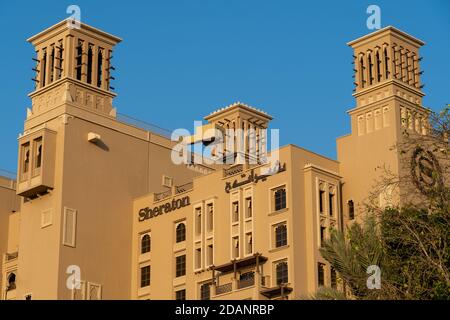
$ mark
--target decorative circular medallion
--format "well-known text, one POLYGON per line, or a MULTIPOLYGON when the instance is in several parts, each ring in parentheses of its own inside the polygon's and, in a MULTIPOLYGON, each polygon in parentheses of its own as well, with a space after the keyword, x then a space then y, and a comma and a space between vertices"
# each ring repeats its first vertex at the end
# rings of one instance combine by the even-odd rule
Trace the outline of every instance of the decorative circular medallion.
POLYGON ((441 168, 438 161, 432 152, 425 150, 421 147, 417 147, 413 153, 411 160, 411 172, 413 181, 416 186, 424 195, 428 196, 432 195, 441 190, 443 186, 442 173, 441 168))

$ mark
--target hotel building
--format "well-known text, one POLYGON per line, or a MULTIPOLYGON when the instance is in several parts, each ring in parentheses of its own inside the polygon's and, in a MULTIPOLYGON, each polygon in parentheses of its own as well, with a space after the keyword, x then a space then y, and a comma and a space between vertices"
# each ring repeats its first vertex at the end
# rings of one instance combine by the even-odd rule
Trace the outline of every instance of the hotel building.
POLYGON ((427 134, 427 109, 423 107, 419 65, 419 49, 423 42, 393 27, 387 27, 348 43, 354 51, 355 91, 356 106, 350 110, 351 133, 337 140, 337 161, 290 144, 267 152, 266 132, 272 117, 263 111, 239 102, 220 109, 205 117, 206 124, 196 129, 195 134, 174 141, 157 130, 125 120, 112 105, 115 95, 110 85, 113 69, 113 48, 122 39, 82 23, 80 28, 74 28, 65 20, 28 39, 35 49, 35 85, 23 130, 18 139, 18 171, 16 179, 0 178, 0 299, 297 299, 311 295, 320 286, 341 287, 339 276, 321 256, 318 250, 332 228, 342 229, 356 217, 380 173, 374 169, 385 164, 395 173, 400 172, 400 156, 391 147, 402 139, 401 131, 407 129, 420 134, 427 134), (199 154, 175 150, 181 140, 190 144, 219 144, 219 157, 228 162, 208 164, 198 161, 176 164, 172 159, 175 153, 195 161, 199 154), (228 141, 204 133, 210 130, 238 129, 244 132, 232 142, 241 147, 230 153, 228 141), (75 289, 67 285, 75 274, 79 280, 75 289), (265 155, 278 161, 260 161, 265 155), (253 146, 250 137, 256 138, 253 146))

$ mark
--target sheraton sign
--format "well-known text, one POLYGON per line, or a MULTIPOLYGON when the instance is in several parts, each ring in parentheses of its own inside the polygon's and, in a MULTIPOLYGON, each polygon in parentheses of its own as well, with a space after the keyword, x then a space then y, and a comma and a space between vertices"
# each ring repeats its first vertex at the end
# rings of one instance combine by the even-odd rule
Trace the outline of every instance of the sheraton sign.
POLYGON ((155 207, 153 209, 148 207, 139 210, 139 222, 156 217, 165 213, 168 213, 184 207, 190 205, 190 200, 189 196, 188 196, 178 199, 174 199, 170 202, 165 203, 155 207))

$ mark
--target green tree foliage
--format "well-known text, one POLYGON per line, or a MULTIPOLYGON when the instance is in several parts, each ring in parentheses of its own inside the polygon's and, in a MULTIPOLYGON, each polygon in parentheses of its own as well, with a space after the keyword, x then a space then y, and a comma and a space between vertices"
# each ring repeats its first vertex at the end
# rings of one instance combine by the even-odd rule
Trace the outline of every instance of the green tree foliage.
MULTIPOLYGON (((430 114, 430 133, 425 136, 405 134, 406 138, 398 147, 401 154, 418 155, 418 161, 410 161, 410 177, 398 177, 398 185, 405 186, 409 180, 413 189, 404 188, 412 200, 397 206, 381 208, 372 204, 367 207, 365 214, 358 223, 354 223, 344 231, 332 230, 331 235, 320 250, 322 255, 337 271, 344 284, 349 297, 359 299, 450 299, 450 190, 448 186, 449 150, 449 136, 450 122, 449 112, 450 104, 442 112, 430 114), (366 284, 369 275, 366 271, 369 265, 378 265, 381 270, 381 289, 369 289, 366 284), (433 164, 433 158, 438 160, 439 166, 433 164), (417 175, 414 170, 421 171, 417 175)), ((328 291, 324 295, 321 288, 315 297, 327 299, 334 296, 328 291)), ((386 179, 383 183, 392 185, 392 179, 386 179)))

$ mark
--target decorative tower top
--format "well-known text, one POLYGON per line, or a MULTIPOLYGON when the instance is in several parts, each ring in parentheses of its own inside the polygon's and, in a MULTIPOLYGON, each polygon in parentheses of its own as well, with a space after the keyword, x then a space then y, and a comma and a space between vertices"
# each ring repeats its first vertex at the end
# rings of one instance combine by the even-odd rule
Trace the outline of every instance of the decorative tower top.
POLYGON ((64 103, 71 103, 103 114, 115 116, 112 106, 112 99, 116 96, 110 84, 114 77, 110 74, 114 68, 111 63, 113 47, 122 40, 117 37, 82 23, 75 28, 70 20, 64 20, 26 40, 35 47, 37 57, 33 59, 36 63, 35 72, 35 89, 30 95, 33 106, 28 118, 64 103))
POLYGON ((419 48, 425 43, 414 37, 391 26, 389 26, 352 41, 347 44, 354 49, 353 59, 355 84, 354 95, 357 100, 357 106, 361 106, 370 102, 370 98, 377 90, 376 94, 380 94, 380 90, 384 94, 404 96, 413 103, 421 105, 421 100, 424 95, 421 90, 423 86, 420 81, 420 76, 423 72, 420 71, 419 64, 422 58, 419 57, 419 48), (394 92, 388 92, 385 90, 387 85, 394 85, 394 92))

